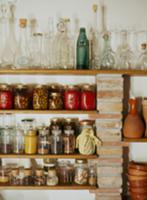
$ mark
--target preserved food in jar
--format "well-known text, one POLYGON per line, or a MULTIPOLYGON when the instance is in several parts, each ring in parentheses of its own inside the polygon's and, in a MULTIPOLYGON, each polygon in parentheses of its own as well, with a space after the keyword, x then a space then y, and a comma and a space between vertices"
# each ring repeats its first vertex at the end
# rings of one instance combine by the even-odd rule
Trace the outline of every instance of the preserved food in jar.
POLYGON ((1 166, 0 171, 0 185, 8 185, 10 180, 9 179, 9 175, 8 170, 5 166, 1 166))
POLYGON ((12 109, 13 107, 13 93, 11 89, 8 85, 0 85, 0 109, 12 109))
POLYGON ((44 174, 43 175, 43 170, 41 169, 36 169, 35 171, 34 184, 34 185, 39 186, 45 185, 46 184, 46 180, 44 174))
POLYGON ((25 153, 28 154, 35 154, 37 151, 37 138, 36 131, 32 129, 30 129, 25 136, 25 153))
POLYGON ((52 110, 62 110, 63 108, 63 103, 62 94, 58 92, 53 92, 49 94, 49 109, 52 110))
POLYGON ((96 167, 93 165, 89 167, 89 175, 88 182, 90 186, 96 186, 97 182, 97 178, 96 167))
POLYGON ((75 138, 74 131, 72 130, 64 130, 64 134, 63 138, 64 144, 64 153, 66 154, 70 154, 74 153, 75 149, 75 138))
POLYGON ((48 186, 54 186, 58 184, 58 178, 56 173, 56 169, 54 168, 48 170, 47 183, 48 186))
POLYGON ((49 134, 49 130, 45 127, 44 127, 39 130, 38 143, 38 153, 41 154, 48 154, 50 151, 50 145, 49 134))
POLYGON ((30 107, 30 99, 29 92, 26 86, 19 84, 21 85, 17 85, 15 89, 14 100, 14 108, 17 109, 29 109, 30 107))
POLYGON ((94 110, 96 107, 96 94, 95 87, 91 85, 87 84, 88 85, 84 85, 82 88, 81 95, 81 110, 94 110))
POLYGON ((32 172, 31 168, 26 168, 25 167, 24 172, 23 185, 26 186, 33 185, 33 179, 32 172))
POLYGON ((50 128, 51 134, 53 130, 62 130, 62 128, 61 119, 57 118, 52 118, 51 121, 50 128))
POLYGON ((62 154, 63 152, 63 139, 61 133, 62 133, 61 130, 52 130, 51 141, 51 153, 54 154, 62 154))
POLYGON ((74 182, 79 185, 87 185, 88 183, 88 169, 87 160, 85 159, 77 159, 76 162, 75 169, 75 173, 74 182))
POLYGON ((17 167, 16 169, 12 169, 11 172, 11 185, 18 185, 16 186, 20 185, 19 174, 19 170, 17 167))
POLYGON ((13 129, 11 128, 5 127, 7 128, 2 129, 1 138, 1 153, 6 154, 11 154, 13 151, 13 146, 12 139, 13 129))
POLYGON ((33 109, 38 110, 47 110, 48 106, 48 90, 46 86, 42 85, 38 85, 34 88, 33 95, 33 109))
POLYGON ((64 92, 64 108, 67 110, 78 110, 80 107, 80 92, 78 87, 76 86, 68 86, 66 90, 64 92))

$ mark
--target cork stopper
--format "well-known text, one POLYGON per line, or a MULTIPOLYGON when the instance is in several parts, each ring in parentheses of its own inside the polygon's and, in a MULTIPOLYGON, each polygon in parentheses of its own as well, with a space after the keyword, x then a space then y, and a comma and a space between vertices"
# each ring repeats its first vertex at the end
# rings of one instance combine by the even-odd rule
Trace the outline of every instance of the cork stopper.
POLYGON ((141 49, 144 50, 147 48, 147 43, 142 43, 141 45, 141 49))
POLYGON ((56 170, 54 169, 49 169, 48 171, 48 175, 52 177, 55 176, 56 176, 56 170))
POLYGON ((98 5, 96 4, 95 3, 92 7, 94 13, 96 13, 98 8, 98 5))
POLYGON ((43 170, 41 169, 37 169, 35 172, 36 176, 43 176, 43 170))
POLYGON ((27 25, 27 19, 26 18, 23 18, 19 19, 19 25, 21 28, 25 28, 27 25))
POLYGON ((31 176, 32 173, 31 168, 28 168, 24 169, 24 176, 31 176))

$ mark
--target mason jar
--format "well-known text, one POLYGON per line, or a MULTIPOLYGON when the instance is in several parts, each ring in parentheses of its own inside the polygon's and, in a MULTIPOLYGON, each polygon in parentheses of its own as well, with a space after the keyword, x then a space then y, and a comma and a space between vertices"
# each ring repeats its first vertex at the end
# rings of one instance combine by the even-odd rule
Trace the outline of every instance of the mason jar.
POLYGON ((12 141, 13 137, 13 129, 8 127, 7 127, 3 129, 1 135, 1 153, 4 154, 9 154, 13 153, 13 139, 12 141))
POLYGON ((37 135, 36 130, 31 129, 26 133, 25 138, 25 143, 24 141, 25 145, 25 153, 28 154, 36 154, 37 152, 37 135))
POLYGON ((76 159, 75 167, 75 171, 74 182, 79 185, 88 185, 88 178, 89 174, 88 171, 88 167, 87 160, 85 159, 76 159))

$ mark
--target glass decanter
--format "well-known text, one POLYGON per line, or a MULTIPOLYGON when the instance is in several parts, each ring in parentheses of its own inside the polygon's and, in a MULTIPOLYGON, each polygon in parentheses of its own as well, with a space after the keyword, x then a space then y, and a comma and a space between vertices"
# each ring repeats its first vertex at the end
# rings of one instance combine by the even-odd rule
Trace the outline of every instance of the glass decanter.
POLYGON ((147 70, 147 43, 143 43, 142 45, 141 43, 141 52, 138 59, 138 63, 136 65, 136 69, 147 70))
POLYGON ((15 67, 18 68, 28 68, 31 64, 31 58, 30 54, 28 41, 26 29, 27 27, 27 19, 21 19, 19 20, 20 30, 20 34, 17 50, 15 60, 15 67))
POLYGON ((110 69, 114 68, 115 64, 115 55, 113 51, 112 50, 110 42, 110 35, 107 31, 105 34, 104 32, 103 39, 103 49, 101 55, 101 69, 110 69))
POLYGON ((9 68, 14 66, 14 61, 17 49, 17 43, 15 31, 15 12, 16 8, 15 4, 11 3, 10 3, 9 7, 10 13, 9 20, 8 18, 9 23, 8 30, 9 32, 5 42, 4 48, 2 54, 2 67, 6 67, 6 68, 8 67, 9 68))
POLYGON ((116 65, 117 69, 131 69, 136 66, 134 65, 135 59, 135 57, 133 52, 132 51, 128 41, 128 35, 127 31, 121 31, 120 35, 121 37, 121 42, 117 49, 116 54, 116 61, 117 59, 116 65))
POLYGON ((74 66, 74 47, 73 42, 69 34, 68 23, 71 21, 68 19, 62 19, 62 17, 59 21, 59 23, 57 25, 57 33, 54 39, 54 66, 55 68, 66 69, 72 69, 74 66))

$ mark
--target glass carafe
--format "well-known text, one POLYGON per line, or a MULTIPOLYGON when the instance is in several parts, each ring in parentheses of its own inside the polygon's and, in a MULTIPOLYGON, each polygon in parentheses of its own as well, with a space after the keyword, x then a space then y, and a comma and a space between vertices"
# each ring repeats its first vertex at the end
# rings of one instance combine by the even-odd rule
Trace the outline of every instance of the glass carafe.
POLYGON ((135 62, 135 58, 134 53, 133 53, 129 44, 128 38, 128 34, 127 31, 121 31, 120 36, 121 36, 121 40, 120 44, 117 49, 116 52, 116 60, 117 60, 116 64, 116 68, 119 69, 131 69, 135 67, 134 62, 135 62))
POLYGON ((101 69, 113 69, 115 65, 115 55, 113 51, 112 50, 110 42, 110 34, 108 33, 104 33, 103 38, 103 48, 101 56, 101 69))

